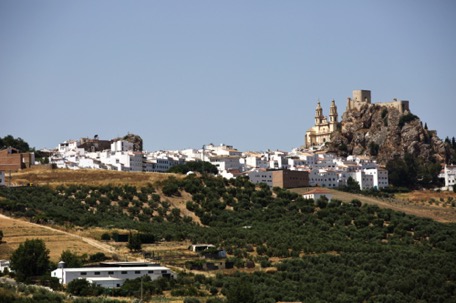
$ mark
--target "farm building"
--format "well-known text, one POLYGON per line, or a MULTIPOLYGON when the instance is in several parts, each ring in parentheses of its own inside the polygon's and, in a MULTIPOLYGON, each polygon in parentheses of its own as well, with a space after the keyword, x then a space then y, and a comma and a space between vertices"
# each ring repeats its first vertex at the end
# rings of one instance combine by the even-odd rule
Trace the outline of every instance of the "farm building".
POLYGON ((108 267, 94 267, 72 268, 64 268, 64 262, 60 261, 57 269, 51 272, 51 276, 58 278, 61 284, 67 284, 76 279, 85 279, 91 283, 107 288, 114 288, 119 287, 128 279, 135 279, 147 275, 153 280, 163 277, 166 278, 173 278, 173 273, 169 268, 145 263, 141 266, 135 266, 118 264, 121 266, 114 266, 117 264, 112 263, 113 266, 108 267))
POLYGON ((329 200, 327 201, 331 201, 332 195, 329 191, 323 189, 317 188, 312 190, 311 190, 302 195, 304 199, 312 199, 315 201, 316 201, 322 197, 323 196, 324 196, 329 200))

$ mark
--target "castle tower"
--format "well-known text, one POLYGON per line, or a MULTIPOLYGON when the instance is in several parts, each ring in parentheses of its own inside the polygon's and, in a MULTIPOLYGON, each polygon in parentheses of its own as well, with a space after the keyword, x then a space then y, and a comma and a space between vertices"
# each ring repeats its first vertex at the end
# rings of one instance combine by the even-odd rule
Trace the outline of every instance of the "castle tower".
POLYGON ((320 125, 323 121, 324 117, 323 115, 323 111, 319 100, 316 108, 315 121, 315 125, 320 125))
POLYGON ((337 128, 338 118, 337 107, 335 103, 335 102, 334 98, 331 103, 329 117, 329 124, 330 132, 332 132, 336 130, 337 128))
POLYGON ((353 90, 352 94, 353 96, 353 101, 363 102, 371 104, 371 91, 369 90, 353 90))

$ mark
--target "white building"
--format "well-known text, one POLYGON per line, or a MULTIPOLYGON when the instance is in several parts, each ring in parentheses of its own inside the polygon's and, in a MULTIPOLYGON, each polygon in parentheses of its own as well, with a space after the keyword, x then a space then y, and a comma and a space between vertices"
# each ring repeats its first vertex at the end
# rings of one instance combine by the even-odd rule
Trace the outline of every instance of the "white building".
POLYGON ((269 162, 267 158, 263 155, 257 154, 259 155, 250 155, 244 158, 240 158, 240 162, 242 165, 243 163, 247 170, 252 168, 265 169, 269 168, 269 162))
POLYGON ((0 273, 4 273, 6 269, 9 272, 11 272, 10 265, 10 261, 8 260, 0 260, 0 273))
POLYGON ((4 171, 0 171, 0 186, 4 186, 6 185, 5 180, 5 175, 4 171))
POLYGON ((76 279, 85 279, 91 283, 96 284, 103 287, 110 288, 120 287, 127 279, 133 279, 142 277, 148 275, 152 281, 162 277, 169 278, 173 278, 173 273, 169 268, 160 266, 129 266, 107 267, 96 267, 74 268, 64 268, 64 262, 59 262, 59 268, 51 272, 51 276, 58 278, 60 283, 65 285, 76 279))
POLYGON ((310 186, 317 186, 322 187, 335 188, 339 186, 340 184, 339 177, 337 172, 333 170, 319 169, 314 169, 310 172, 309 177, 309 182, 310 186))
POLYGON ((230 145, 221 144, 220 146, 216 146, 211 143, 205 146, 205 150, 212 151, 213 154, 220 156, 237 156, 239 157, 243 154, 232 146, 230 145))
POLYGON ((122 151, 133 151, 134 149, 134 143, 128 141, 122 140, 118 140, 111 143, 111 151, 115 152, 122 151))
POLYGON ((240 162, 240 157, 236 156, 217 156, 215 157, 211 157, 209 158, 209 162, 215 166, 216 166, 219 171, 240 170, 242 169, 242 166, 240 162))
POLYGON ((331 201, 332 197, 332 195, 329 191, 324 189, 317 188, 309 191, 304 194, 303 193, 303 198, 306 199, 312 199, 315 201, 319 200, 322 196, 324 196, 329 200, 327 201, 331 201))
POLYGON ((355 172, 343 173, 343 181, 344 179, 346 183, 349 177, 352 177, 357 183, 358 181, 361 190, 365 190, 370 189, 374 187, 374 179, 373 175, 369 174, 367 174, 363 171, 360 170, 355 172))
POLYGON ((453 190, 456 182, 456 166, 445 165, 444 169, 440 175, 439 176, 440 178, 444 178, 445 184, 444 190, 453 190))
POLYGON ((372 175, 373 177, 373 188, 377 189, 381 189, 389 186, 388 170, 381 168, 368 168, 370 169, 366 169, 362 170, 364 171, 366 175, 372 175))
POLYGON ((258 169, 260 170, 254 170, 248 173, 248 176, 251 182, 255 184, 263 183, 267 185, 271 188, 273 187, 273 171, 267 171, 263 169, 258 169))

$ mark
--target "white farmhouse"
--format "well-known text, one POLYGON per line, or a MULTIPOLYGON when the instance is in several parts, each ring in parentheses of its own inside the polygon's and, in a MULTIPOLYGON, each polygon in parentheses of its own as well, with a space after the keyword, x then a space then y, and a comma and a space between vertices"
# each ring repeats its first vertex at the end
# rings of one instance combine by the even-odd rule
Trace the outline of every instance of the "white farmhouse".
POLYGON ((162 277, 167 278, 173 278, 173 272, 167 267, 147 265, 139 266, 122 266, 100 267, 68 268, 64 268, 64 262, 60 261, 57 269, 51 272, 51 276, 59 279, 60 283, 65 285, 76 279, 85 279, 91 283, 107 288, 114 288, 119 287, 128 279, 133 279, 142 277, 148 275, 152 281, 162 277))
POLYGON ((0 171, 0 186, 4 186, 6 185, 5 180, 5 175, 4 171, 0 171))
POLYGON ((304 199, 312 199, 315 201, 319 200, 322 196, 324 196, 329 200, 327 201, 331 201, 332 197, 332 195, 329 191, 324 189, 317 188, 312 190, 311 190, 302 195, 304 199))

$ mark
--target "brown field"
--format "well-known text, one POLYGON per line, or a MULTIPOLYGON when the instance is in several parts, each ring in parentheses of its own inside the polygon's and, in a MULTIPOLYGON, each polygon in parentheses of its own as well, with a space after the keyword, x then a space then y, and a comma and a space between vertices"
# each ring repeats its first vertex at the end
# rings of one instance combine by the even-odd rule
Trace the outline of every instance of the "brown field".
MULTIPOLYGON (((338 199, 344 202, 349 202, 353 199, 357 199, 364 203, 376 205, 383 208, 387 208, 416 216, 430 218, 439 222, 446 223, 456 223, 456 207, 452 205, 451 197, 456 201, 456 194, 447 192, 423 191, 415 191, 404 194, 398 194, 392 199, 386 199, 371 197, 355 194, 348 193, 330 189, 325 189, 333 194, 333 198, 338 199), (432 199, 439 202, 438 203, 432 202, 432 199), (451 202, 447 202, 449 198, 451 202)), ((300 188, 291 190, 297 193, 302 194, 311 189, 309 188, 300 188)))
POLYGON ((110 255, 114 250, 107 245, 99 242, 92 239, 83 237, 75 233, 71 233, 17 219, 15 219, 0 215, 0 230, 2 230, 4 235, 2 243, 0 245, 0 259, 9 259, 11 253, 19 247, 19 245, 27 239, 41 239, 45 242, 46 246, 50 251, 50 259, 57 263, 63 250, 69 250, 80 255, 85 253, 89 255, 100 252, 110 255))
POLYGON ((35 167, 10 174, 12 179, 7 172, 4 180, 7 184, 18 185, 25 185, 29 184, 36 185, 44 185, 53 186, 79 184, 100 186, 101 185, 126 185, 144 186, 148 184, 154 184, 168 178, 170 176, 174 176, 177 178, 182 178, 185 176, 178 174, 156 173, 134 172, 125 172, 101 170, 79 169, 81 170, 57 169, 52 169, 42 166, 35 166, 35 167))

